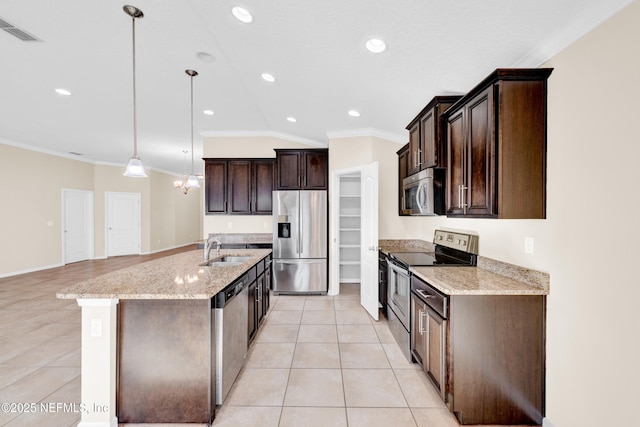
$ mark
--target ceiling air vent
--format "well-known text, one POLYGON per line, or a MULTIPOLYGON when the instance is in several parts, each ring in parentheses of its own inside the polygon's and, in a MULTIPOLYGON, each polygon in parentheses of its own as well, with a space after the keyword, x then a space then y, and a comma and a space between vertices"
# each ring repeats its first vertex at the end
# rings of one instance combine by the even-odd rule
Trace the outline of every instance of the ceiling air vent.
POLYGON ((11 34, 21 40, 27 42, 42 41, 36 37, 6 21, 5 19, 0 17, 0 28, 5 31, 11 34))

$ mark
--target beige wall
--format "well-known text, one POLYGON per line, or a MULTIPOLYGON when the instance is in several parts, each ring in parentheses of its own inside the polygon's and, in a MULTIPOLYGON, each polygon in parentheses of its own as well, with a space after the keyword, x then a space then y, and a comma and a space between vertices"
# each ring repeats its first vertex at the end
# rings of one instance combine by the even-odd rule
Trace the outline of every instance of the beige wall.
POLYGON ((640 311, 637 304, 640 299, 640 281, 637 268, 640 236, 638 160, 640 156, 638 129, 640 89, 640 2, 636 1, 545 64, 555 68, 549 87, 549 122, 548 227, 552 292, 548 300, 547 415, 554 426, 615 426, 632 425, 637 422, 630 414, 638 403, 638 385, 640 381, 640 311))
POLYGON ((124 166, 98 165, 0 143, 0 193, 2 197, 2 207, 0 211, 0 277, 35 270, 61 265, 63 261, 62 224, 62 189, 71 189, 94 191, 94 258, 105 257, 105 192, 129 192, 141 194, 141 215, 142 219, 141 254, 188 244, 198 239, 201 234, 201 191, 193 188, 186 197, 170 184, 176 177, 164 173, 148 170, 149 178, 143 179, 129 178, 122 176, 124 166), (27 172, 22 172, 23 164, 27 172))

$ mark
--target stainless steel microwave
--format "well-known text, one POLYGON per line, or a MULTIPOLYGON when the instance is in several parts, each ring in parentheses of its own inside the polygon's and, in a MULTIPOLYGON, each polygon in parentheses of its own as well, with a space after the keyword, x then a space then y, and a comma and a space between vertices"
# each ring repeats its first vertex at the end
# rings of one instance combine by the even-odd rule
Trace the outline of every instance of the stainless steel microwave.
POLYGON ((418 215, 426 216, 441 215, 445 213, 445 195, 444 191, 445 173, 445 169, 441 168, 428 168, 408 177, 403 180, 402 211, 404 215, 418 215))

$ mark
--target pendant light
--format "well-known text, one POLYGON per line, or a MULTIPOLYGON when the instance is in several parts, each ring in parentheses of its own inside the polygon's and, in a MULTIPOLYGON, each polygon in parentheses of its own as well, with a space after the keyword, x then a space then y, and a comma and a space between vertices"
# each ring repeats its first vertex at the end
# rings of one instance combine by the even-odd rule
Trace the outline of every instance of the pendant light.
POLYGON ((123 8, 124 12, 132 18, 133 50, 133 136, 134 146, 133 155, 130 159, 123 175, 130 177, 147 177, 142 161, 137 157, 137 126, 136 103, 136 72, 135 49, 135 20, 144 16, 141 10, 133 6, 125 5, 123 8))
POLYGON ((188 69, 184 71, 190 77, 191 95, 191 164, 192 162, 191 174, 188 176, 186 186, 188 188, 200 188, 199 182, 197 177, 194 172, 194 153, 193 130, 193 78, 199 74, 193 70, 188 69))

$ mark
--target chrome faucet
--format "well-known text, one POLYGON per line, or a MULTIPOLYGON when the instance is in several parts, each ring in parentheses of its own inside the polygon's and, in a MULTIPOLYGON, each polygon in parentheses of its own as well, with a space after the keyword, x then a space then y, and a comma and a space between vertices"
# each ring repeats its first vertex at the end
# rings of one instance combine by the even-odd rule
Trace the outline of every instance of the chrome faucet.
POLYGON ((216 238, 214 237, 210 237, 205 241, 204 248, 204 261, 209 261, 210 256, 210 252, 212 248, 213 243, 217 243, 217 249, 216 254, 219 255, 222 242, 216 238))

